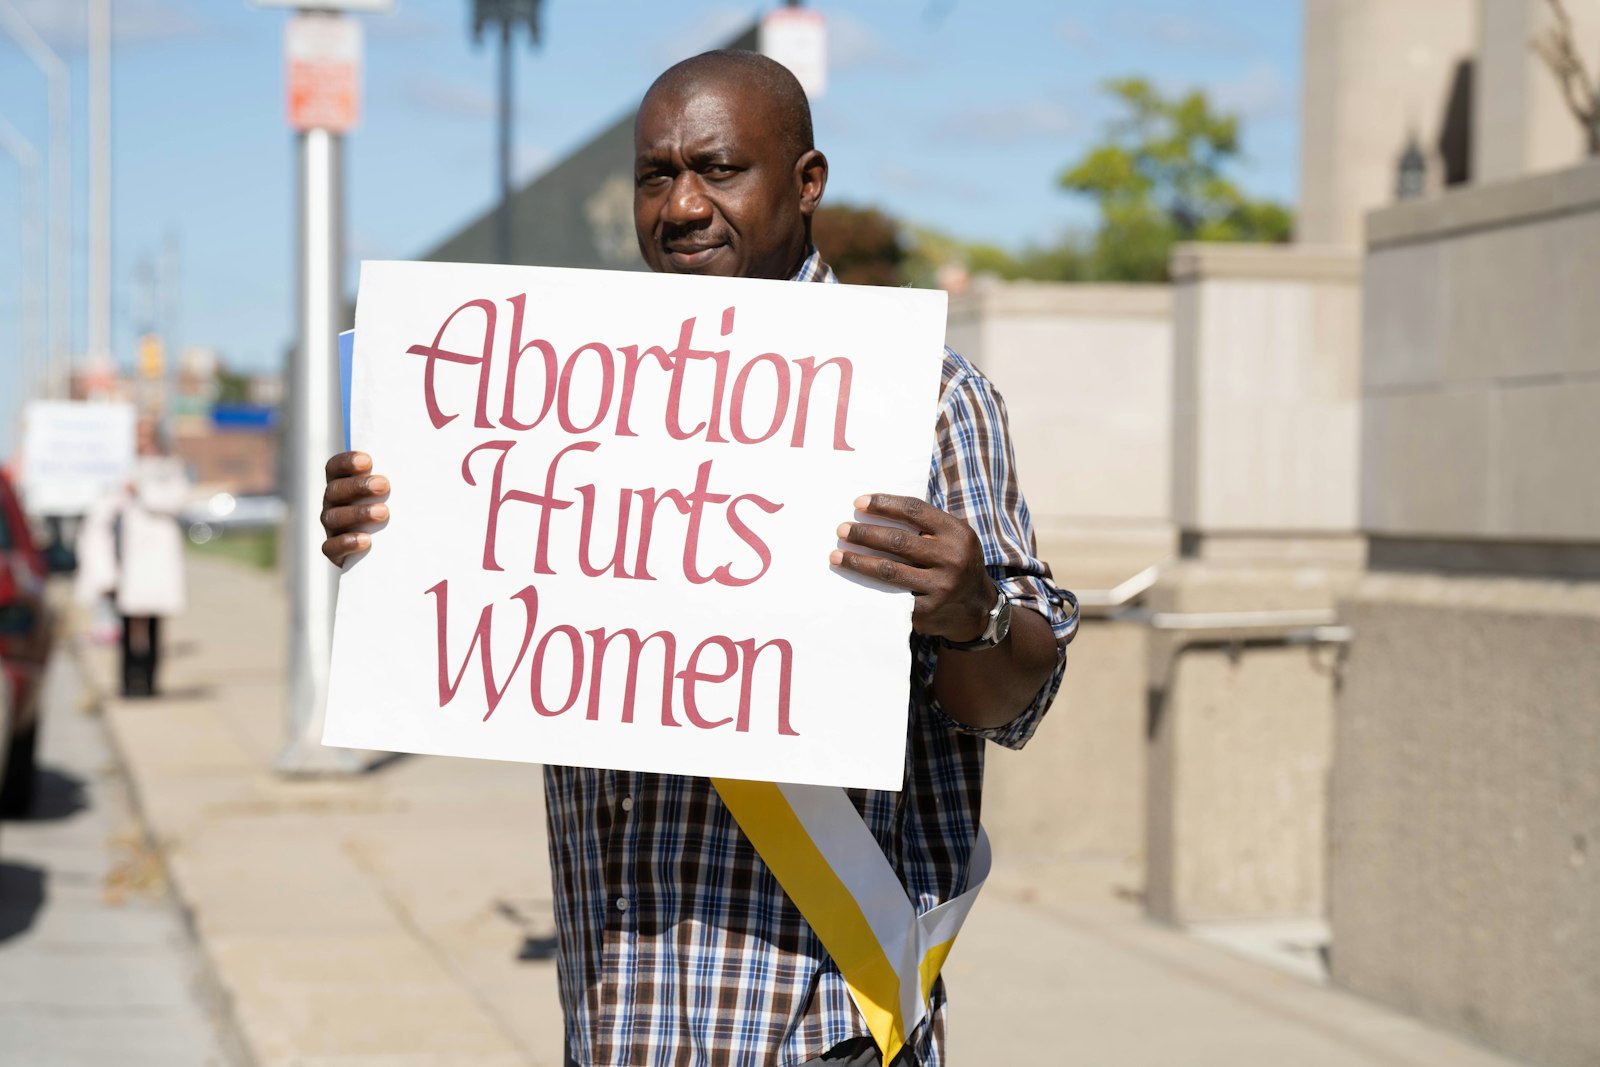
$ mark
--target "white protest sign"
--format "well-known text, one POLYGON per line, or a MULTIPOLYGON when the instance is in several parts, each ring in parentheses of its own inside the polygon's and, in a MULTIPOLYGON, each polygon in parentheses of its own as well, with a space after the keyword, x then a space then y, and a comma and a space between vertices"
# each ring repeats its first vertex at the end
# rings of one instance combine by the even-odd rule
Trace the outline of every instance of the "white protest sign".
POLYGON ((902 783, 908 697, 911 596, 839 573, 827 560, 859 494, 882 491, 922 497, 927 487, 942 356, 945 297, 941 292, 527 267, 364 262, 356 314, 351 439, 391 481, 391 519, 341 577, 324 743, 331 745, 812 784, 898 789, 902 783))
POLYGON ((24 411, 21 481, 27 510, 36 515, 81 515, 110 490, 129 480, 134 459, 136 412, 128 403, 41 400, 29 402, 24 411))

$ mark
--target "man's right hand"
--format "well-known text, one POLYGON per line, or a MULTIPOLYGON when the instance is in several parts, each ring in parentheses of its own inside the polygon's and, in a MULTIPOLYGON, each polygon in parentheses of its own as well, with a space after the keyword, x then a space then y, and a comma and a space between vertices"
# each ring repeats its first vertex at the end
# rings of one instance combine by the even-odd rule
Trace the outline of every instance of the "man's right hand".
POLYGON ((322 546, 323 554, 334 564, 341 567, 349 557, 371 547, 371 533, 356 531, 356 527, 382 522, 390 516, 387 504, 378 499, 390 491, 388 478, 372 473, 372 458, 364 452, 352 451, 335 454, 325 466, 326 483, 321 520, 327 537, 322 546))

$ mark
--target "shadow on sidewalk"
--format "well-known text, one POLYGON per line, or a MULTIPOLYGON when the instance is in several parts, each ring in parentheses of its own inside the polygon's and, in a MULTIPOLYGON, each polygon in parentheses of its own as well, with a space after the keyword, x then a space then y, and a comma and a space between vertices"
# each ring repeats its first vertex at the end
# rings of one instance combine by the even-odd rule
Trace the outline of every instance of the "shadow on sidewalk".
POLYGON ((365 765, 361 773, 368 775, 380 773, 397 764, 413 758, 416 754, 407 752, 387 752, 373 759, 365 765))
POLYGON ((44 904, 46 873, 40 868, 25 864, 0 862, 0 945, 25 932, 31 927, 44 904))
POLYGON ((86 809, 88 805, 84 780, 69 772, 54 768, 40 766, 36 771, 32 803, 26 814, 5 816, 4 820, 10 822, 34 822, 66 819, 86 809))

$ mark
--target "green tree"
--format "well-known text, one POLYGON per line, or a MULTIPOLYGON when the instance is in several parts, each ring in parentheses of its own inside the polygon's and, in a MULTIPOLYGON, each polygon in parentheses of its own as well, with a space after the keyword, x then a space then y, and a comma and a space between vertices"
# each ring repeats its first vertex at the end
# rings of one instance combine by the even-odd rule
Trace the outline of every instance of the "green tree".
POLYGON ((812 241, 843 283, 899 286, 905 283, 904 266, 906 251, 901 241, 899 224, 880 210, 846 205, 832 205, 819 208, 812 221, 812 241))
POLYGON ((973 276, 991 275, 1006 280, 1076 281, 1087 277, 1086 241, 1070 234, 1052 244, 1031 245, 1016 253, 997 245, 981 242, 966 242, 934 229, 911 226, 906 237, 907 253, 902 269, 909 282, 920 287, 937 287, 940 268, 948 264, 960 264, 973 276))
POLYGON ((1124 113, 1108 127, 1107 138, 1059 176, 1062 188, 1094 198, 1100 210, 1101 224, 1087 251, 1087 274, 1099 280, 1165 281, 1171 244, 1187 240, 1280 242, 1288 239, 1292 226, 1291 212, 1278 204, 1248 197, 1224 172, 1241 154, 1238 117, 1213 110, 1203 90, 1167 98, 1143 78, 1109 80, 1104 86, 1120 103, 1124 113))
POLYGON ((250 402, 250 379, 247 375, 236 373, 224 367, 219 367, 216 376, 216 402, 225 405, 242 405, 250 402))

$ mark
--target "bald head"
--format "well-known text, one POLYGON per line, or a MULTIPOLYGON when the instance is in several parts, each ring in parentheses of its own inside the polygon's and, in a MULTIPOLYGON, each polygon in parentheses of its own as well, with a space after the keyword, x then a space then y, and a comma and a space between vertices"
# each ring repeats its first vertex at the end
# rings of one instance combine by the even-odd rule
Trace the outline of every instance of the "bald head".
POLYGON ((765 55, 745 50, 715 50, 676 63, 657 78, 645 95, 645 103, 660 95, 681 98, 714 89, 731 88, 750 106, 759 110, 790 160, 795 159, 814 148, 812 118, 808 100, 803 88, 789 69, 765 55))

